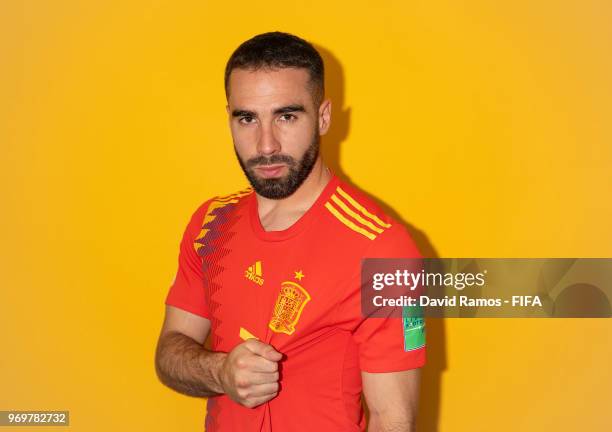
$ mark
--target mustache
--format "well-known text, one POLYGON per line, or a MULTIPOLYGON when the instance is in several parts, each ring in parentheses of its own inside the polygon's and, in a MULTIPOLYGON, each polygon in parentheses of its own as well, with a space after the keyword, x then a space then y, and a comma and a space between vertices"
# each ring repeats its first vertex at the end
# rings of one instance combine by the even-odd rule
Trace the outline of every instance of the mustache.
POLYGON ((252 168, 258 166, 263 166, 276 164, 280 163, 284 163, 290 166, 295 166, 295 160, 291 156, 278 154, 268 157, 264 156, 260 156, 249 159, 246 163, 246 167, 252 168))

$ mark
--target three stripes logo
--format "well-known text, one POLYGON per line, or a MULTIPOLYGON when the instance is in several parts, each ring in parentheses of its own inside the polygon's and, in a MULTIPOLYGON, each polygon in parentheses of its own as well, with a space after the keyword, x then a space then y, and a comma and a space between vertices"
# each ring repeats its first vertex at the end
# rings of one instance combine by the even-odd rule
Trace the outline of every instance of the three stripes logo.
POLYGON ((330 212, 334 216, 347 227, 371 240, 373 240, 386 229, 390 227, 391 225, 383 221, 360 204, 340 187, 338 186, 332 196, 324 205, 330 212))
POLYGON ((249 266, 245 272, 245 278, 249 280, 254 282, 260 286, 262 286, 264 282, 262 271, 261 261, 257 261, 254 265, 249 266))

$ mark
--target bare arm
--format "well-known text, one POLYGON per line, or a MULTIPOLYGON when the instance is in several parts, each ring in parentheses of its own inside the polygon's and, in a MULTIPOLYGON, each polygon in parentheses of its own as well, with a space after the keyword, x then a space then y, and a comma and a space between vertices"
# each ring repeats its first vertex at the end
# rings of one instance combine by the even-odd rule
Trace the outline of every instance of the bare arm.
POLYGON ((203 344, 210 331, 210 321, 202 317, 171 306, 166 306, 166 316, 157 347, 155 359, 156 371, 160 381, 169 387, 183 394, 199 397, 210 397, 225 393, 234 401, 248 408, 253 408, 275 397, 279 388, 278 382, 279 376, 277 363, 283 357, 272 346, 254 339, 250 339, 234 347, 230 353, 216 352, 205 349, 203 344))
POLYGON ((416 416, 418 408, 418 403, 421 373, 421 368, 396 372, 382 373, 370 373, 362 371, 363 392, 370 412, 370 417, 368 427, 368 432, 414 432, 416 428, 416 416))
POLYGON ((220 370, 227 353, 215 352, 205 349, 203 345, 210 330, 210 320, 171 306, 166 306, 166 315, 156 350, 155 363, 157 375, 162 383, 179 392, 190 396, 201 397, 208 397, 224 393, 220 378, 220 370))

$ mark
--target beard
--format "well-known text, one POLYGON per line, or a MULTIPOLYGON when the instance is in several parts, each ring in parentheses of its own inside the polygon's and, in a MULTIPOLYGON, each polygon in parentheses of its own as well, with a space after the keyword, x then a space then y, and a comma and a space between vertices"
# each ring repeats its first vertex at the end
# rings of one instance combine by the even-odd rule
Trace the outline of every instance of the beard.
POLYGON ((263 156, 259 156, 243 161, 234 148, 237 157, 240 165, 245 175, 255 191, 260 195, 269 199, 283 199, 291 195, 299 188, 310 173, 317 159, 319 152, 320 138, 318 125, 317 123, 310 145, 299 160, 288 155, 276 154, 269 157, 263 156), (260 166, 272 165, 282 163, 286 164, 288 168, 288 172, 285 176, 277 178, 259 178, 256 174, 254 168, 260 166))

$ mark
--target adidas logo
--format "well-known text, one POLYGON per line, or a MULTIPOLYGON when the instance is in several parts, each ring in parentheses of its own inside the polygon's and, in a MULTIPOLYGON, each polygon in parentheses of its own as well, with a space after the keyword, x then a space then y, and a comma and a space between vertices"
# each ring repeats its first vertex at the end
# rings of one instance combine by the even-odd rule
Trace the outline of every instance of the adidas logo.
POLYGON ((263 285, 264 281, 262 272, 261 261, 257 261, 256 263, 248 267, 245 273, 245 278, 256 283, 261 286, 263 285))

